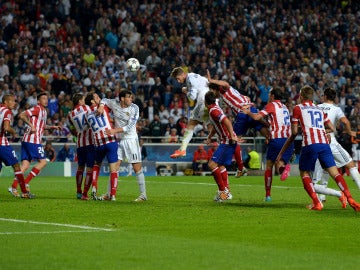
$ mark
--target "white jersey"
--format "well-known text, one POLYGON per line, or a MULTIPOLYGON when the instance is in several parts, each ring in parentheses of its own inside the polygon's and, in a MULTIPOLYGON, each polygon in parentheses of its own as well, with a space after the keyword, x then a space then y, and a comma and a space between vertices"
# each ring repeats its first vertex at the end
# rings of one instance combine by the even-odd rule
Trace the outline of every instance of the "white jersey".
MULTIPOLYGON (((343 117, 345 117, 345 116, 341 108, 333 104, 327 103, 323 103, 318 105, 323 111, 324 113, 334 126, 336 126, 338 121, 343 117)), ((335 135, 333 132, 329 133, 329 134, 331 138, 331 144, 333 144, 338 143, 336 139, 335 135)))
POLYGON ((204 77, 198 74, 192 73, 188 73, 186 80, 186 84, 188 92, 187 93, 187 97, 192 100, 196 101, 198 103, 204 104, 205 100, 205 95, 209 90, 208 84, 208 80, 204 77))
POLYGON ((114 118, 115 124, 115 128, 123 128, 123 132, 117 134, 119 139, 127 139, 138 138, 136 128, 136 124, 138 120, 139 116, 139 108, 136 104, 132 103, 129 107, 121 107, 119 103, 116 99, 109 99, 103 98, 101 104, 108 106, 111 110, 114 118))
POLYGON ((198 74, 192 73, 188 73, 186 80, 186 84, 188 92, 187 93, 187 97, 192 100, 196 101, 196 104, 191 113, 190 118, 194 120, 196 120, 200 122, 206 122, 208 119, 208 113, 205 106, 205 95, 209 90, 208 84, 208 80, 204 77, 198 74))

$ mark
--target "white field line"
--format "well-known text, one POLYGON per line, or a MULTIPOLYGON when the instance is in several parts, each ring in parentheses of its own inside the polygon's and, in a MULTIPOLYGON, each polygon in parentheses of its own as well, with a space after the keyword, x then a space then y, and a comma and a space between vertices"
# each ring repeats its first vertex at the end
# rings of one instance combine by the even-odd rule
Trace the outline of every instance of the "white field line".
POLYGON ((48 231, 50 232, 45 231, 35 232, 0 232, 0 236, 2 234, 43 234, 62 233, 85 232, 89 232, 110 231, 115 231, 112 229, 103 228, 95 227, 83 226, 79 225, 67 224, 58 223, 44 222, 40 222, 28 220, 11 219, 5 218, 0 218, 0 221, 10 222, 23 223, 33 224, 40 225, 56 226, 61 227, 76 228, 81 230, 77 231, 48 231))
POLYGON ((69 230, 71 231, 50 231, 28 232, 0 232, 0 235, 16 235, 33 234, 53 234, 70 233, 77 233, 94 232, 100 232, 97 230, 83 230, 73 231, 69 230))

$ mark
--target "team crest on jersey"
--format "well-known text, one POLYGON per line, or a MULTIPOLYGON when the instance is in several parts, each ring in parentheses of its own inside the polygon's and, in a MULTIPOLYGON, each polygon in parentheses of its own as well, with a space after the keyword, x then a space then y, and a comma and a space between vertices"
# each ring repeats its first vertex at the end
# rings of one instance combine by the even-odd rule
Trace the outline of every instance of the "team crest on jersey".
POLYGON ((125 113, 127 114, 125 115, 130 116, 130 113, 128 112, 125 113))

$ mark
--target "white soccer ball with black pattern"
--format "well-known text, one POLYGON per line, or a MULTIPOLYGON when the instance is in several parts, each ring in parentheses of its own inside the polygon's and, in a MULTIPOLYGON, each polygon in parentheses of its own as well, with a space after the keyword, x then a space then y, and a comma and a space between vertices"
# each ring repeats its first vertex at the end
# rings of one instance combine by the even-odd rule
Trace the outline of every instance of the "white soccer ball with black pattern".
POLYGON ((134 72, 138 71, 140 67, 140 61, 139 63, 138 59, 134 58, 129 58, 126 62, 126 66, 129 71, 134 72))

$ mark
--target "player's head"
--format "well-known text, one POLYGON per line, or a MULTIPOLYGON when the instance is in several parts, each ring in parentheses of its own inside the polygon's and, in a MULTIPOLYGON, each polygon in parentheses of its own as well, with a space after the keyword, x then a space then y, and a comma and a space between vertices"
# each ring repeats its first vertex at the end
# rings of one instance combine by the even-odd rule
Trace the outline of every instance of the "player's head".
POLYGON ((14 95, 10 94, 5 94, 2 99, 2 103, 9 109, 11 110, 15 108, 16 100, 14 95))
POLYGON ((128 90, 124 90, 119 93, 119 99, 122 106, 130 106, 132 102, 133 98, 133 94, 132 91, 128 90))
POLYGON ((74 94, 72 98, 72 103, 73 101, 74 106, 81 104, 80 103, 84 104, 85 100, 84 102, 84 96, 82 94, 78 93, 74 94))
POLYGON ((216 103, 216 96, 215 92, 211 91, 208 91, 205 95, 205 105, 208 106, 209 106, 216 103))
POLYGON ((173 69, 170 75, 170 76, 174 78, 180 83, 184 83, 186 79, 187 74, 182 67, 177 67, 173 69))
POLYGON ((43 105, 41 106, 46 107, 48 104, 48 94, 46 92, 42 92, 38 94, 37 97, 38 104, 43 105))
POLYGON ((91 92, 93 93, 88 93, 86 97, 85 98, 85 104, 89 106, 99 105, 97 104, 99 104, 101 100, 97 93, 91 92))
POLYGON ((306 85, 302 87, 300 91, 300 97, 302 101, 312 100, 313 98, 314 90, 311 86, 307 85, 306 85))
POLYGON ((281 100, 283 97, 283 93, 280 88, 276 87, 275 88, 271 88, 269 92, 269 95, 274 97, 272 98, 275 100, 281 100))
POLYGON ((336 90, 330 87, 326 88, 324 91, 324 95, 326 100, 335 101, 336 95, 337 95, 336 90))

